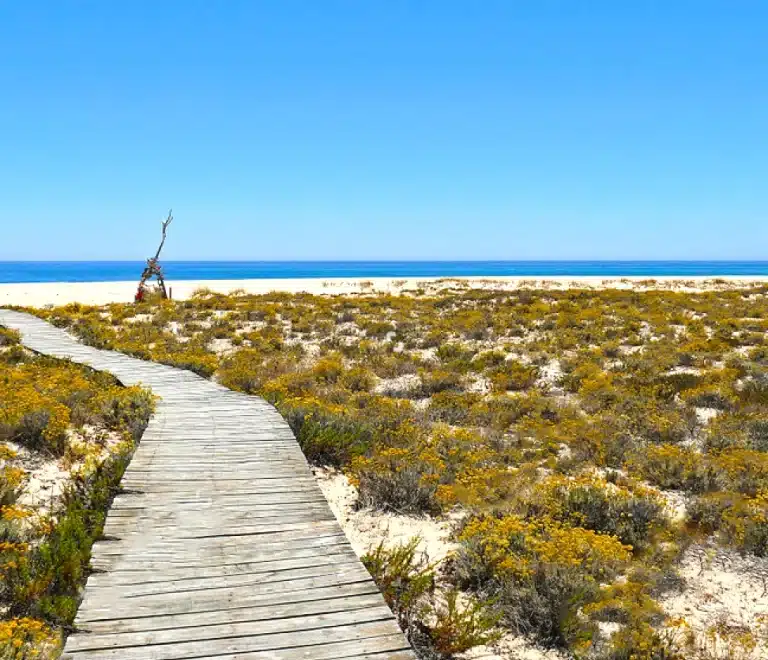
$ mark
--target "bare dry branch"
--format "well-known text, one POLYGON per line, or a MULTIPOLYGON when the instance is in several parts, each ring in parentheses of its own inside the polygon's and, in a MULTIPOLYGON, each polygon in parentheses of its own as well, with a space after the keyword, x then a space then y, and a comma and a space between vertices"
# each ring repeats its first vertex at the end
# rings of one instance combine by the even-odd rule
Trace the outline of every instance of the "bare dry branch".
POLYGON ((162 239, 154 258, 155 262, 159 257, 160 253, 164 245, 166 238, 167 228, 173 220, 172 209, 170 209, 167 217, 162 223, 162 239))

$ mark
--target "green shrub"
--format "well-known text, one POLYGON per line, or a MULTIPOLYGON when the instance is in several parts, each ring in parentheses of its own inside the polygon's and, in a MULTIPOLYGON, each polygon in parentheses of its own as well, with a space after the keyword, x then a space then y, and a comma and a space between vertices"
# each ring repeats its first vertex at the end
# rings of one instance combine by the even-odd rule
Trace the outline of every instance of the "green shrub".
POLYGON ((98 406, 97 414, 107 428, 115 430, 127 430, 132 436, 135 442, 139 440, 148 423, 155 406, 155 398, 150 391, 139 387, 130 387, 109 390, 105 395, 96 397, 98 406))
POLYGON ((420 391, 422 396, 428 397, 438 393, 450 390, 459 390, 461 377, 457 373, 440 370, 436 370, 430 371, 422 369, 419 373, 421 380, 421 386, 420 391))
MULTIPOLYGON (((15 502, 21 493, 26 478, 26 474, 24 470, 5 464, 0 470, 0 507, 11 505, 15 502)), ((15 457, 15 453, 8 450, 3 447, 0 456, 4 462, 11 458, 15 457)))
POLYGON ((372 337, 378 339, 383 339, 389 333, 395 331, 395 327, 391 322, 385 321, 366 321, 361 324, 362 329, 364 330, 367 337, 372 337))
POLYGON ((473 417, 473 408, 481 402, 482 398, 479 394, 471 393, 463 393, 448 391, 436 393, 430 400, 428 410, 429 417, 434 421, 455 425, 468 425, 473 417))
POLYGON ((534 385, 538 375, 538 369, 532 365, 526 365, 516 360, 506 360, 502 365, 491 368, 488 373, 493 389, 498 392, 525 390, 534 385))
POLYGON ((158 362, 190 371, 206 378, 212 376, 218 366, 218 359, 215 355, 209 354, 200 354, 192 352, 181 352, 173 354, 169 354, 165 356, 159 357, 158 362))
POLYGON ((430 627, 429 632, 432 647, 443 656, 451 658, 476 646, 488 644, 499 639, 500 633, 495 629, 501 618, 500 614, 493 612, 489 603, 470 598, 464 606, 459 604, 459 592, 455 589, 450 589, 445 595, 443 602, 435 608, 433 613, 434 621, 430 627))
POLYGON ((107 348, 112 348, 115 337, 115 333, 113 329, 99 324, 95 319, 79 318, 73 324, 66 326, 84 343, 93 347, 102 349, 107 348))
POLYGON ((440 513, 442 508, 437 496, 437 484, 423 479, 423 474, 417 465, 386 472, 375 470, 358 471, 358 506, 389 510, 397 513, 421 515, 425 513, 435 515, 440 513))
POLYGON ((217 373, 218 379, 222 384, 232 389, 252 394, 259 393, 266 382, 288 373, 294 372, 296 368, 295 360, 289 355, 265 355, 255 349, 247 348, 241 348, 223 361, 217 373))
POLYGON ((20 334, 16 331, 0 326, 0 348, 13 346, 19 344, 21 340, 20 334))
POLYGON ((739 492, 752 497, 768 492, 768 454, 746 449, 731 449, 722 452, 711 459, 714 466, 718 473, 718 478, 723 490, 729 490, 739 492))
POLYGON ((78 482, 67 494, 65 508, 52 532, 32 552, 28 560, 17 562, 13 568, 6 570, 3 593, 10 606, 9 615, 40 617, 57 626, 69 626, 74 619, 79 601, 80 593, 86 577, 92 543, 100 536, 107 511, 130 455, 125 453, 100 466, 84 481, 78 482))
POLYGON ((411 636, 414 630, 429 612, 429 598, 435 589, 435 578, 434 567, 428 564, 425 558, 417 553, 420 540, 417 536, 407 543, 388 548, 382 543, 371 550, 360 559, 373 578, 396 617, 401 628, 411 636))
POLYGON ((724 384, 709 384, 695 387, 685 391, 683 395, 682 400, 692 406, 699 407, 713 408, 719 410, 728 410, 734 407, 735 403, 735 396, 731 387, 724 384))
POLYGON ((692 450, 674 445, 659 445, 640 448, 632 455, 628 462, 630 470, 635 471, 649 482, 663 489, 682 490, 693 493, 707 492, 718 488, 718 472, 708 458, 692 450))
POLYGON ((282 335, 279 330, 270 327, 266 327, 259 330, 248 332, 242 336, 243 341, 248 341, 252 349, 260 353, 265 355, 277 353, 283 350, 285 345, 282 335))
POLYGON ((341 360, 336 356, 327 356, 317 361, 312 369, 312 374, 314 378, 323 383, 336 383, 340 378, 344 370, 341 360))
POLYGON ((725 492, 699 497, 688 506, 688 523, 695 529, 707 534, 718 532, 721 543, 737 548, 742 552, 762 557, 768 556, 768 500, 762 495, 754 498, 746 497, 736 493, 725 492))
POLYGON ((669 397, 697 387, 702 382, 702 377, 698 374, 687 372, 678 372, 671 374, 664 374, 659 377, 657 382, 663 392, 669 391, 669 397))
POLYGON ((768 404, 768 371, 764 370, 755 371, 752 375, 745 379, 742 389, 740 393, 743 400, 750 404, 764 405, 768 404))
POLYGON ((626 432, 647 442, 658 444, 678 444, 689 439, 698 427, 698 420, 694 410, 680 405, 674 402, 667 402, 654 398, 641 391, 620 391, 616 403, 610 409, 609 413, 626 432))
POLYGON ((466 605, 459 605, 459 591, 450 588, 434 606, 436 581, 434 568, 418 550, 420 540, 417 536, 407 543, 388 548, 381 543, 361 558, 398 620, 399 624, 421 657, 451 658, 475 646, 488 643, 498 638, 498 633, 494 629, 499 620, 499 616, 491 612, 488 604, 470 597, 465 597, 466 605))
POLYGON ((475 354, 474 350, 459 342, 452 342, 450 343, 445 343, 439 346, 436 353, 438 358, 445 364, 452 364, 465 368, 469 367, 469 364, 475 354))
POLYGON ((520 397, 514 397, 503 394, 486 397, 472 407, 470 420, 473 425, 486 426, 494 430, 505 432, 516 422, 525 415, 531 413, 535 409, 536 405, 532 399, 520 397))
MULTIPOLYGON (((324 383, 315 377, 311 371, 296 370, 285 373, 273 379, 263 382, 259 389, 259 394, 274 404, 287 397, 289 398, 306 397, 315 393, 318 388, 329 383, 324 383)), ((335 388, 325 387, 324 391, 329 394, 335 388)))
POLYGON ((505 361, 507 355, 503 352, 498 350, 493 350, 477 354, 474 358, 472 364, 472 368, 475 370, 481 371, 502 365, 505 361))
POLYGON ((545 643, 564 645, 575 643, 583 634, 589 634, 577 615, 580 608, 596 599, 600 591, 599 582, 610 578, 629 560, 629 549, 613 537, 580 528, 572 528, 544 519, 526 519, 511 515, 503 517, 481 516, 468 521, 459 537, 461 547, 455 560, 454 571, 458 585, 476 592, 482 596, 496 599, 502 620, 507 627, 521 634, 533 635, 545 643))
POLYGON ((66 447, 66 435, 63 428, 60 432, 46 433, 51 417, 51 411, 44 409, 38 409, 24 414, 16 425, 11 428, 0 424, 0 439, 7 439, 35 450, 47 451, 60 456, 66 447))
POLYGON ((706 534, 711 534, 719 530, 723 522, 723 513, 727 510, 740 506, 744 497, 736 493, 725 493, 721 492, 693 498, 688 504, 686 513, 688 523, 706 534))
POLYGON ((350 369, 341 375, 341 384, 346 388, 354 392, 367 392, 374 388, 375 382, 375 377, 373 373, 364 367, 358 366, 350 369))
POLYGON ((652 532, 665 526, 662 502, 649 494, 636 494, 591 480, 574 485, 565 481, 562 486, 556 487, 551 495, 557 500, 559 517, 563 520, 594 531, 606 533, 616 537, 625 545, 630 545, 636 550, 647 548, 652 532))
POLYGON ((529 580, 519 584, 504 581, 493 594, 497 600, 501 621, 509 628, 521 635, 530 635, 548 645, 567 646, 575 642, 584 634, 583 625, 578 620, 576 612, 579 608, 595 599, 599 592, 599 587, 590 577, 575 569, 556 566, 539 566, 529 580))
POLYGON ((646 622, 635 626, 627 626, 620 629, 612 636, 610 647, 604 654, 598 656, 599 660, 686 660, 690 657, 687 653, 687 649, 681 647, 674 635, 669 632, 664 633, 646 622))
POLYGON ((292 429, 306 457, 313 464, 340 467, 348 465, 354 457, 365 453, 371 445, 375 432, 372 426, 345 415, 331 412, 324 408, 308 403, 299 401, 282 404, 280 411, 292 429))
POLYGON ((585 381, 595 378, 603 374, 603 370, 599 364, 594 362, 590 354, 578 356, 568 360, 561 360, 561 364, 564 374, 562 378, 562 385, 568 391, 575 393, 579 391, 585 381))
POLYGON ((417 363, 411 358, 402 354, 374 354, 367 359, 366 363, 375 374, 382 378, 394 378, 405 375, 409 375, 417 373, 418 369, 417 363))
POLYGON ((716 453, 729 449, 749 449, 762 452, 768 452, 768 416, 760 406, 752 408, 752 407, 721 415, 711 422, 706 430, 705 445, 708 451, 716 453))

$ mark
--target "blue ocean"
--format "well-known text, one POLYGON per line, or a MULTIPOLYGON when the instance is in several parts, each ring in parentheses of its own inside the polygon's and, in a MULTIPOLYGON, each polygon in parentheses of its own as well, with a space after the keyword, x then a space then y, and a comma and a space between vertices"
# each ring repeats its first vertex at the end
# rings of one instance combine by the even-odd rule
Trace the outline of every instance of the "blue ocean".
MULTIPOLYGON (((492 277, 497 276, 545 277, 550 276, 639 276, 652 278, 658 276, 768 276, 768 261, 167 261, 162 264, 169 280, 185 280, 311 278, 329 278, 336 277, 359 278, 388 277, 396 278, 470 276, 492 277)), ((125 281, 138 280, 145 263, 137 261, 78 261, 68 262, 0 261, 0 283, 125 281)))

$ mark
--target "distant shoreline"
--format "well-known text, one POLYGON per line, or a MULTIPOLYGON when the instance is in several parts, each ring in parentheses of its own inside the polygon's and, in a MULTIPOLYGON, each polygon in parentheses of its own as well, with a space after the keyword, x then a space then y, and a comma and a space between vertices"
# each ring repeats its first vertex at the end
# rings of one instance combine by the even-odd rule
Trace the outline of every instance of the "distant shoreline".
MULTIPOLYGON (((746 278, 768 276, 768 261, 744 260, 611 260, 413 260, 401 261, 387 260, 329 261, 184 261, 162 260, 167 279, 178 281, 221 280, 273 280, 352 278, 407 278, 463 277, 480 278, 524 277, 532 278, 629 277, 711 277, 730 276, 746 278)), ((124 282, 137 280, 146 263, 142 261, 0 261, 0 283, 124 282)))
MULTIPOLYGON (((727 276, 676 276, 635 276, 619 277, 601 276, 523 277, 517 276, 495 277, 339 278, 307 278, 224 280, 167 280, 174 299, 187 299, 200 287, 224 294, 238 290, 253 294, 263 294, 272 292, 303 293, 322 295, 365 293, 381 293, 400 294, 421 290, 436 291, 451 288, 474 288, 512 290, 520 288, 548 288, 552 289, 579 288, 660 289, 680 291, 720 290, 764 285, 768 284, 768 276, 727 276)), ((101 305, 116 302, 132 302, 137 286, 137 280, 112 282, 0 283, 0 306, 11 305, 37 307, 75 303, 101 305)))

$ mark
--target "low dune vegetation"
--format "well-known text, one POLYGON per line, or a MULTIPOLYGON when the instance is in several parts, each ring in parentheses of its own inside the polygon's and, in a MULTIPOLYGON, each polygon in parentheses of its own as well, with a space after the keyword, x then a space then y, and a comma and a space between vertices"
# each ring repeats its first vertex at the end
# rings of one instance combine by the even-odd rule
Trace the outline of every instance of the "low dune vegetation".
MULTIPOLYGON (((290 424, 309 461, 336 470, 356 489, 356 507, 449 524, 451 551, 436 564, 420 557, 413 544, 372 547, 364 559, 414 643, 429 657, 451 657, 479 644, 489 648, 515 637, 568 657, 605 659, 766 658, 767 604, 754 585, 767 583, 768 554, 768 287, 703 290, 479 290, 456 283, 433 290, 417 290, 402 295, 216 294, 202 290, 186 301, 88 307, 77 305, 33 311, 90 344, 189 369, 237 390, 263 396, 277 407, 290 424)), ((42 434, 33 441, 66 455, 62 440, 42 434)))
POLYGON ((150 416, 155 401, 149 392, 137 387, 123 387, 110 376, 64 361, 34 355, 21 346, 17 333, 0 326, 0 613, 0 657, 10 659, 58 657, 64 635, 71 627, 87 573, 91 544, 100 535, 105 513, 124 468, 150 416))

